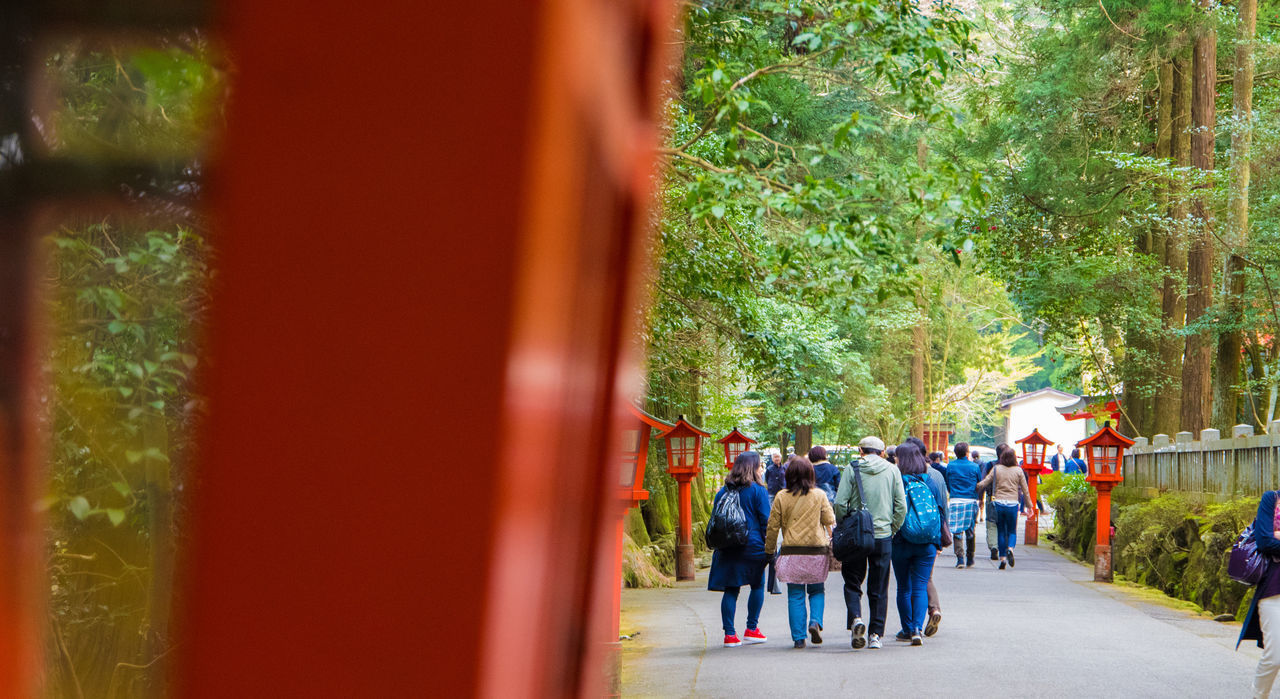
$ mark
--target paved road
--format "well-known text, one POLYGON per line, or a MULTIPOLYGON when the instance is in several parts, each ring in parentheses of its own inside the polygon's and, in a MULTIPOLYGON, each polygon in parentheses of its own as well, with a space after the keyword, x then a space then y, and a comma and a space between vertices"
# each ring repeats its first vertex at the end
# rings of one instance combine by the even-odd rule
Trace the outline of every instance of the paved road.
MULTIPOLYGON (((839 572, 828 577, 825 645, 798 650, 791 648, 784 595, 766 596, 760 627, 770 640, 768 644, 723 649, 719 615, 719 593, 705 591, 705 570, 694 583, 682 583, 672 590, 625 590, 623 633, 639 632, 634 641, 624 641, 624 695, 651 697, 834 696, 870 693, 881 697, 990 696, 1246 697, 1259 652, 1251 643, 1233 651, 1239 625, 1219 623, 1159 604, 1122 589, 1092 582, 1092 570, 1041 547, 1018 546, 1016 569, 1000 571, 985 557, 972 569, 957 570, 949 553, 940 558, 934 574, 945 616, 939 632, 920 648, 893 641, 897 611, 890 597, 888 635, 884 650, 850 650, 839 572)), ((745 592, 739 602, 738 625, 741 634, 745 616, 745 592)), ((984 550, 979 526, 979 553, 984 550)))

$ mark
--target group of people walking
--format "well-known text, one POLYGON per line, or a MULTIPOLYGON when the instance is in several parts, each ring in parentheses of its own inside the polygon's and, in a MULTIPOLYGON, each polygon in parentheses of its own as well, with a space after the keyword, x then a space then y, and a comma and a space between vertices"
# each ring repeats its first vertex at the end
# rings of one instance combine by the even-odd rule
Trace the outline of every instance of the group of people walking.
POLYGON ((897 640, 919 646, 937 631, 943 615, 931 574, 939 551, 953 545, 958 569, 974 566, 976 512, 984 499, 989 503, 988 518, 996 527, 987 540, 998 542, 992 553, 1000 568, 1013 567, 1014 528, 1019 510, 1032 507, 1026 479, 1012 448, 999 444, 996 460, 981 465, 969 459, 968 444, 956 444, 956 459, 945 465, 932 463, 924 442, 912 436, 889 451, 881 438, 869 435, 859 442, 860 457, 839 468, 831 464, 823 447, 813 447, 806 456, 794 455, 784 464, 776 453, 766 468, 757 452, 743 452, 736 459, 713 503, 713 514, 726 510, 721 505, 736 504, 745 523, 744 542, 715 549, 707 588, 722 592, 721 608, 725 647, 767 641, 758 624, 766 590, 778 594, 777 582, 785 583, 791 636, 796 649, 823 643, 826 578, 830 569, 833 528, 850 516, 870 520, 871 536, 840 561, 851 647, 881 649, 887 624, 889 575, 896 580, 897 640), (737 603, 743 587, 749 588, 746 625, 741 638, 735 625, 737 603), (867 597, 867 616, 863 617, 862 598, 867 597))

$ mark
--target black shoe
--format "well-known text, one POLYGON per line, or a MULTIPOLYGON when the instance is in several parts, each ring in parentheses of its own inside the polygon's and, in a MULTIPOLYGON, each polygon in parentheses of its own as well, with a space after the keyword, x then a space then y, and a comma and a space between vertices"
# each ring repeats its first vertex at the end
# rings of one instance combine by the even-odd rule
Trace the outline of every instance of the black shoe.
POLYGON ((1015 566, 1015 561, 1012 549, 1007 556, 1009 565, 1011 568, 1015 566))
POLYGON ((974 565, 974 558, 971 556, 967 558, 966 563, 966 567, 973 567, 974 565))
POLYGON ((895 640, 905 642, 909 642, 911 639, 911 634, 904 631, 899 631, 895 636, 895 640))
POLYGON ((999 569, 1003 571, 1006 567, 1006 562, 1002 560, 1001 560, 999 564, 999 569))
POLYGON ((809 623, 808 630, 812 644, 817 645, 822 644, 822 639, 820 634, 821 626, 816 623, 809 623))
POLYGON ((998 550, 993 547, 990 551, 990 559, 994 561, 998 559, 998 550))
POLYGON ((803 640, 795 640, 794 643, 794 648, 798 649, 802 649, 806 647, 806 642, 803 640))

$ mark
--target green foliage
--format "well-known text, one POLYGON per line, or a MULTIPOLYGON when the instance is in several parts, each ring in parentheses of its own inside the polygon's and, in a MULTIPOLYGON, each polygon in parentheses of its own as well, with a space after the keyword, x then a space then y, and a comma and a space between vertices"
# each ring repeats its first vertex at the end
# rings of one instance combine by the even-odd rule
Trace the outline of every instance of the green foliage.
POLYGON ((225 78, 205 36, 194 32, 150 35, 145 45, 100 43, 74 38, 48 45, 41 83, 48 89, 49 107, 32 130, 40 148, 87 163, 154 167, 156 176, 119 187, 131 204, 126 215, 66 215, 57 231, 45 238, 46 254, 48 353, 40 364, 49 388, 40 418, 49 436, 49 490, 37 505, 45 512, 50 592, 44 693, 53 696, 110 696, 166 694, 167 662, 174 635, 170 624, 176 556, 182 534, 183 499, 195 425, 204 410, 191 380, 200 363, 199 329, 208 304, 211 254, 202 236, 203 224, 194 207, 201 191, 202 162, 224 96, 225 78))
MULTIPOLYGON (((1246 602, 1247 587, 1232 580, 1226 575, 1226 566, 1231 547, 1240 531, 1252 521, 1257 508, 1257 498, 1241 498, 1211 505, 1185 494, 1167 493, 1151 499, 1113 503, 1116 532, 1112 545, 1113 570, 1127 579, 1156 588, 1173 597, 1190 601, 1211 612, 1237 614, 1246 602)), ((1091 561, 1095 532, 1095 496, 1092 491, 1069 493, 1064 485, 1051 499, 1055 512, 1054 540, 1079 557, 1091 561)))

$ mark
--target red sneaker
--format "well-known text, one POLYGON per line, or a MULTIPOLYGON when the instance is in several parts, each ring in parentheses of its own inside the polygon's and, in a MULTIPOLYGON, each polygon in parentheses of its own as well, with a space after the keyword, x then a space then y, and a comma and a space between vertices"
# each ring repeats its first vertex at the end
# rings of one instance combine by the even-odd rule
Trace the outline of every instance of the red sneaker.
POLYGON ((743 636, 743 642, 751 644, 754 643, 763 643, 767 641, 767 637, 757 629, 747 629, 743 636))
POLYGON ((742 642, 737 635, 726 635, 724 638, 724 647, 737 647, 742 645, 742 642))

